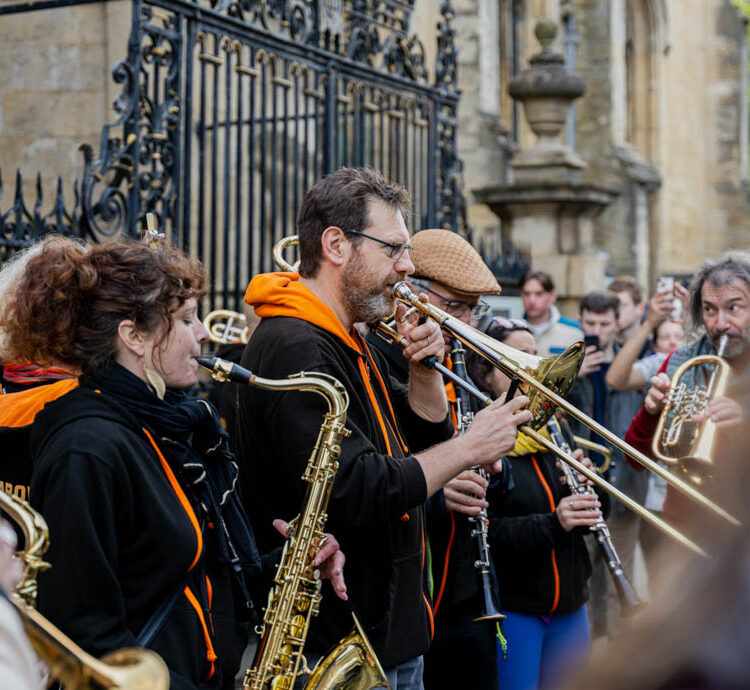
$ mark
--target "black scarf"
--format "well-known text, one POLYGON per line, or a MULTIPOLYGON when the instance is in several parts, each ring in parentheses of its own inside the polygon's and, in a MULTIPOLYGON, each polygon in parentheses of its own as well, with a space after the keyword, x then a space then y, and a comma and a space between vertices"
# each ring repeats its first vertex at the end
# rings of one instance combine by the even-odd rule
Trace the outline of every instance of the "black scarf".
POLYGON ((216 540, 207 540, 207 549, 211 549, 215 558, 231 564, 245 598, 249 602, 244 574, 258 574, 261 570, 261 560, 249 522, 236 490, 238 467, 228 445, 228 435, 221 425, 218 413, 208 401, 190 396, 186 391, 168 390, 163 400, 159 399, 148 385, 123 366, 112 362, 100 377, 85 375, 80 378, 81 386, 102 389, 117 403, 124 407, 153 434, 171 467, 178 476, 198 515, 202 527, 209 523, 223 526, 220 530, 212 530, 216 540))

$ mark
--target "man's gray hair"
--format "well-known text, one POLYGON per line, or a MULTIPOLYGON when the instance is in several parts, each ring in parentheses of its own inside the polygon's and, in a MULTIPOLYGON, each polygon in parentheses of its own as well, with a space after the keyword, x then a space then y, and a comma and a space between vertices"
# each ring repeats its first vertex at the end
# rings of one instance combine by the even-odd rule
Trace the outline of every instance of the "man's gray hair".
POLYGON ((689 311, 694 327, 699 327, 703 325, 702 316, 702 286, 707 283, 713 286, 726 286, 731 284, 737 279, 743 280, 750 289, 750 252, 731 251, 714 260, 706 260, 692 280, 690 286, 690 296, 689 311))

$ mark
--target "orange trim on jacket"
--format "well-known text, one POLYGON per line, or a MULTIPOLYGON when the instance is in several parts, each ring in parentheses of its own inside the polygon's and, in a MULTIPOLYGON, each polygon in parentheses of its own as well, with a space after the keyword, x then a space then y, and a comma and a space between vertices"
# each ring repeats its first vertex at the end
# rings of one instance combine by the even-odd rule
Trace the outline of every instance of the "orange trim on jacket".
POLYGON ((188 586, 184 587, 184 593, 189 602, 196 612, 202 627, 206 649, 206 658, 210 665, 210 670, 205 680, 209 680, 215 673, 215 662, 218 658, 215 652, 203 611, 197 599, 188 586))
POLYGON ((22 427, 32 424, 36 416, 46 404, 59 398, 78 387, 79 383, 77 379, 67 379, 17 392, 0 395, 0 427, 22 427))
MULTIPOLYGON (((560 592, 560 580, 559 573, 556 561, 555 551, 554 546, 551 550, 551 556, 555 587, 555 592, 552 606, 549 612, 551 615, 556 610, 559 602, 560 592)), ((544 478, 536 458, 532 455, 531 459, 537 475, 547 495, 549 502, 551 511, 554 512, 556 507, 553 495, 549 486, 544 478)))
POLYGON ((392 424, 389 419, 389 424, 394 435, 397 439, 404 453, 408 453, 408 447, 400 433, 396 419, 395 412, 393 408, 381 373, 364 338, 358 336, 378 381, 388 407, 390 412, 392 424))
POLYGON ((254 307, 256 314, 262 318, 282 316, 297 318, 323 329, 334 335, 359 354, 358 363, 360 374, 379 423, 386 446, 388 455, 392 455, 391 445, 385 421, 370 381, 364 358, 371 364, 380 385, 393 418, 392 430, 406 454, 407 448, 400 435, 388 393, 379 371, 365 343, 354 331, 347 331, 330 306, 326 304, 308 287, 299 282, 299 273, 268 273, 255 276, 251 281, 246 291, 244 301, 254 307))
POLYGON ((153 447, 158 457, 169 482, 178 498, 190 521, 196 534, 197 542, 197 547, 196 554, 191 564, 188 569, 188 573, 195 567, 201 555, 203 548, 202 532, 194 511, 182 488, 179 484, 174 473, 170 467, 152 436, 147 429, 143 428, 143 431, 153 447))
MULTIPOLYGON (((426 595, 423 590, 423 598, 427 611, 430 624, 430 639, 434 640, 434 613, 432 608, 426 595)), ((423 523, 421 533, 421 548, 422 558, 421 562, 422 570, 424 573, 425 565, 425 531, 423 523)))
POLYGON ((442 598, 447 579, 450 557, 455 534, 455 516, 453 511, 449 511, 450 519, 450 532, 445 554, 443 571, 440 585, 434 605, 434 611, 436 615, 442 598))

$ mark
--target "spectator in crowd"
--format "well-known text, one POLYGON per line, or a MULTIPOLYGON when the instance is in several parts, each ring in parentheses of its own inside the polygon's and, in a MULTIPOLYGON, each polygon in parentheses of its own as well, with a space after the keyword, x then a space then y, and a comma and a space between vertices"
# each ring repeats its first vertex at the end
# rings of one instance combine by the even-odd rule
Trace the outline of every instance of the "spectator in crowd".
MULTIPOLYGON (((671 289, 658 292, 651 298, 646 318, 619 350, 606 374, 606 383, 612 390, 627 391, 644 391, 663 363, 669 353, 681 345, 684 337, 684 329, 682 323, 670 319, 675 294, 685 305, 688 297, 686 288, 678 283, 671 289), (653 353, 636 361, 650 335, 653 343, 653 353)), ((656 576, 656 560, 665 539, 662 533, 647 522, 641 521, 639 537, 650 581, 656 576)), ((667 490, 667 482, 653 473, 648 473, 648 481, 644 506, 657 515, 661 515, 667 490)))
MULTIPOLYGON (((624 275, 615 277, 608 286, 608 290, 616 295, 620 303, 616 337, 615 341, 621 346, 633 335, 642 321, 645 309, 642 287, 634 277, 624 275)), ((644 347, 648 346, 647 342, 644 347)))
POLYGON ((645 319, 631 335, 618 352, 607 372, 606 382, 609 387, 618 390, 643 390, 649 385, 651 377, 657 373, 667 354, 681 345, 684 335, 684 329, 681 323, 670 318, 674 296, 678 297, 683 303, 687 302, 688 294, 686 288, 677 282, 673 290, 665 290, 657 293, 650 299, 648 312, 645 319), (645 358, 640 355, 651 337, 653 353, 645 358))
POLYGON ((534 270, 526 273, 522 279, 521 286, 521 295, 525 311, 524 316, 535 338, 539 355, 544 356, 561 353, 574 342, 582 340, 583 334, 577 322, 560 314, 556 306, 557 294, 552 277, 546 272, 539 270, 534 270))
MULTIPOLYGON (((586 336, 598 338, 598 344, 589 347, 579 376, 569 393, 569 401, 621 439, 644 400, 641 392, 612 390, 607 385, 605 377, 619 347, 615 342, 620 304, 619 299, 609 291, 595 291, 585 295, 580 304, 580 321, 586 336)), ((619 612, 619 602, 601 554, 598 550, 593 554, 594 572, 590 584, 591 594, 590 613, 592 620, 592 636, 611 635, 615 628, 614 624, 619 612)), ((641 519, 618 502, 613 507, 608 524, 626 575, 631 582, 633 578, 633 561, 641 519)), ((607 473, 607 480, 642 505, 645 498, 648 473, 638 473, 626 462, 621 451, 612 447, 612 461, 607 473)), ((598 443, 604 443, 603 439, 577 420, 570 419, 575 434, 598 443)))

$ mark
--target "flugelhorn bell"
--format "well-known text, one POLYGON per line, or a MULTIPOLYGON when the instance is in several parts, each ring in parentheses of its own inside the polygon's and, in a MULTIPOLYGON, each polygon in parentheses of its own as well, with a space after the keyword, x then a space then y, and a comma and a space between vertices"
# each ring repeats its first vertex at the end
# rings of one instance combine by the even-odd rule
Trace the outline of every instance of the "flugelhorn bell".
POLYGON ((703 413, 708 403, 713 399, 724 395, 729 381, 730 366, 722 357, 728 341, 728 336, 722 335, 716 355, 701 355, 691 358, 678 367, 671 378, 670 385, 652 442, 653 455, 668 466, 680 468, 694 484, 701 485, 713 475, 713 459, 716 436, 716 424, 708 418, 698 425, 692 421, 693 416, 703 413), (700 367, 711 367, 707 383, 703 385, 682 380, 691 371, 700 367))

